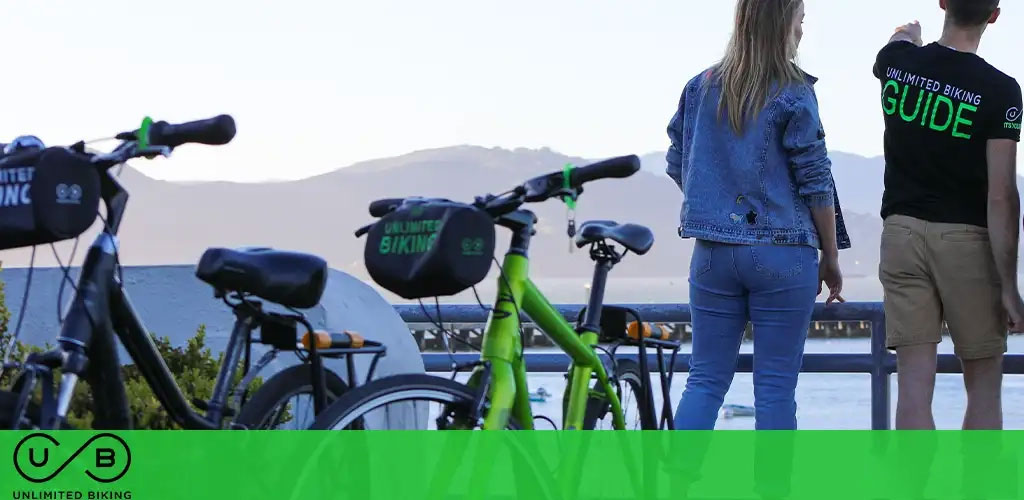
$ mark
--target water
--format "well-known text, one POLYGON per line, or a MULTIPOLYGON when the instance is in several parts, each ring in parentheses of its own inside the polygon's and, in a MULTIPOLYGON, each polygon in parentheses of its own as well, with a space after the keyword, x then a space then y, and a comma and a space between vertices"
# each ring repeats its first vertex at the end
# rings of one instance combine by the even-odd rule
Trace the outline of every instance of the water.
MULTIPOLYGON (((640 278, 616 277, 613 272, 609 277, 604 301, 609 304, 618 303, 686 303, 689 299, 689 284, 686 276, 657 278, 640 278)), ((552 303, 586 303, 589 292, 589 278, 541 278, 533 280, 552 303)), ((878 302, 882 294, 881 285, 877 277, 852 277, 845 277, 843 297, 848 301, 878 302)), ((486 303, 492 302, 495 295, 497 277, 489 278, 476 287, 481 299, 486 303)), ((476 298, 471 290, 454 296, 440 298, 440 303, 455 304, 476 304, 476 298)), ((396 304, 411 303, 377 287, 375 288, 390 302, 396 304)))
MULTIPOLYGON (((798 424, 800 428, 820 430, 871 429, 870 374, 802 374, 797 390, 798 424)), ((937 427, 941 429, 959 429, 966 403, 961 374, 942 375, 937 377, 933 409, 937 427)), ((563 374, 529 374, 530 391, 536 391, 541 386, 553 395, 545 402, 533 404, 534 414, 551 417, 555 422, 561 423, 561 398, 566 386, 563 374)), ((1019 404, 1024 398, 1024 376, 1008 376, 1003 380, 1004 424, 1007 429, 1024 429, 1024 405, 1019 404)), ((806 353, 869 353, 869 339, 812 339, 807 342, 806 353)), ((737 373, 724 403, 753 406, 752 374, 737 373)), ((749 430, 754 428, 754 419, 750 417, 738 417, 729 419, 719 418, 717 429, 749 430)), ((686 374, 678 374, 673 378, 671 392, 672 408, 674 412, 686 380, 686 374)), ((1010 352, 1024 352, 1024 337, 1017 336, 1010 339, 1010 352)), ((657 406, 661 404, 659 380, 655 376, 652 381, 657 406)), ((952 353, 952 344, 948 339, 938 346, 941 353, 952 353)), ((892 376, 892 408, 895 409, 896 377, 892 376)), ((745 343, 740 350, 745 353, 752 353, 752 343, 745 343)), ((537 425, 541 430, 549 427, 546 422, 538 421, 537 425)))

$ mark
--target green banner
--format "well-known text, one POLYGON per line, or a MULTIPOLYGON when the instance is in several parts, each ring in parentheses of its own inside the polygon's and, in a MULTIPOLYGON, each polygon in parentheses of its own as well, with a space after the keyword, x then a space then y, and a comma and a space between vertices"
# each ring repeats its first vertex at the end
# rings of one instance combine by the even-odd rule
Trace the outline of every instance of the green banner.
POLYGON ((898 498, 1023 498, 1024 432, 874 432, 868 431, 720 432, 493 432, 135 431, 127 432, 71 431, 43 433, 0 431, 0 484, 0 500, 130 499, 317 499, 321 498, 396 499, 522 498, 526 499, 719 498, 893 499, 898 498))

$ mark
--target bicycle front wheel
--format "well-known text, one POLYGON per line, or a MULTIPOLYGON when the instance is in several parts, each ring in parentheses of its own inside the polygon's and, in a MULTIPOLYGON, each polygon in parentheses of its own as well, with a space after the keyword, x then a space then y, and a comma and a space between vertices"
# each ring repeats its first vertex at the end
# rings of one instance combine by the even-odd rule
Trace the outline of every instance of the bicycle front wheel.
MULTIPOLYGON (((22 430, 33 430, 40 429, 40 408, 34 402, 30 402, 23 418, 15 425, 15 418, 14 413, 19 398, 18 394, 7 391, 0 391, 0 430, 9 430, 13 429, 22 430)), ((60 430, 74 429, 66 420, 62 420, 60 426, 60 430)))
MULTIPOLYGON (((470 387, 445 378, 422 374, 408 374, 382 378, 348 391, 318 416, 312 426, 311 430, 338 430, 355 429, 378 430, 420 430, 427 429, 446 430, 479 428, 479 422, 473 421, 470 417, 474 399, 474 390, 470 387)), ((507 429, 518 429, 517 425, 510 420, 507 429)))

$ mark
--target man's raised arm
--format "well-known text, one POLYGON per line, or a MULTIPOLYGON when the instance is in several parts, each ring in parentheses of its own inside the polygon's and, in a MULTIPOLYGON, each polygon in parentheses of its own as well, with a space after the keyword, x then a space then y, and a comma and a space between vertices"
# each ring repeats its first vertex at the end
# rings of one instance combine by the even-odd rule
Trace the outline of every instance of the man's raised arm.
POLYGON ((921 24, 917 21, 903 25, 897 28, 888 43, 891 43, 899 41, 907 41, 919 46, 923 46, 921 24))

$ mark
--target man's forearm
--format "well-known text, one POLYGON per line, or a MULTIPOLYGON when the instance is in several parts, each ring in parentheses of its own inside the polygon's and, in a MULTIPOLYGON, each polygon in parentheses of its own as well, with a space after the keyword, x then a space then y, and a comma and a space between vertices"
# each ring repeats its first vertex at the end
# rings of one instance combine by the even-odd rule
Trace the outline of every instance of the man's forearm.
POLYGON ((905 41, 913 43, 920 46, 922 42, 911 35, 907 33, 903 32, 896 32, 890 39, 888 43, 891 43, 899 41, 905 41))
POLYGON ((1003 293, 1017 293, 1018 289, 1017 280, 1017 261, 1019 237, 1020 209, 1019 196, 1014 188, 1014 193, 1008 197, 990 199, 988 205, 988 221, 990 240, 995 264, 1001 281, 1003 293))

